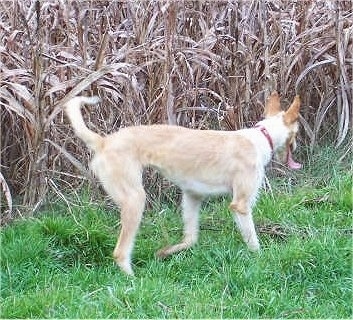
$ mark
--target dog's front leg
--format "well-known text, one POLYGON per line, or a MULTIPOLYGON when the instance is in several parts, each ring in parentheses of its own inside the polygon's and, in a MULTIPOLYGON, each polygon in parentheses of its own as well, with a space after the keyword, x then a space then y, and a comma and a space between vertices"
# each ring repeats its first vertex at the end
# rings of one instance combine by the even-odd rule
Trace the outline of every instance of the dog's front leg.
POLYGON ((190 247, 197 242, 199 229, 199 221, 198 217, 201 204, 202 200, 201 196, 188 192, 184 191, 183 193, 182 204, 184 228, 184 236, 182 242, 178 244, 171 246, 166 247, 162 249, 157 252, 157 257, 164 258, 174 253, 176 253, 186 249, 190 247))
POLYGON ((247 245, 249 249, 250 250, 254 252, 259 250, 260 248, 259 242, 257 237, 253 220, 252 215, 250 211, 246 213, 247 214, 237 212, 234 214, 236 223, 240 231, 244 241, 247 245))
POLYGON ((254 251, 258 251, 260 247, 258 239, 256 233, 252 215, 252 206, 255 201, 256 197, 260 184, 261 179, 258 179, 254 172, 248 173, 248 179, 244 180, 240 183, 236 182, 234 183, 233 192, 233 199, 230 205, 230 209, 233 211, 236 223, 239 229, 244 241, 248 245, 249 250, 254 251))

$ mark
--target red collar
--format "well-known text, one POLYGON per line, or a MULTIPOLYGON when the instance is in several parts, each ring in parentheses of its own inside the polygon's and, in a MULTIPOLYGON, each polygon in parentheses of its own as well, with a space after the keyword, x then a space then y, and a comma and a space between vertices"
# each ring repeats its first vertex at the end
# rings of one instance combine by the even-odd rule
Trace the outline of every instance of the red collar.
POLYGON ((255 125, 254 128, 258 128, 266 138, 269 143, 270 146, 272 151, 274 150, 273 141, 270 135, 265 127, 261 125, 255 125))

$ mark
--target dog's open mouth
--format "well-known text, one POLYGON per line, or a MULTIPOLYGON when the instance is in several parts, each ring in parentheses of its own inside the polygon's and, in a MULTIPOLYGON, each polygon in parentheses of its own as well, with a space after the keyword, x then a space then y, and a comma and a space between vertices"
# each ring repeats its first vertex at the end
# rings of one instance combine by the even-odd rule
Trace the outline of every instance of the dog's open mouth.
POLYGON ((302 164, 298 162, 295 161, 292 156, 291 148, 289 146, 287 153, 287 164, 289 168, 297 170, 301 168, 302 166, 302 164))

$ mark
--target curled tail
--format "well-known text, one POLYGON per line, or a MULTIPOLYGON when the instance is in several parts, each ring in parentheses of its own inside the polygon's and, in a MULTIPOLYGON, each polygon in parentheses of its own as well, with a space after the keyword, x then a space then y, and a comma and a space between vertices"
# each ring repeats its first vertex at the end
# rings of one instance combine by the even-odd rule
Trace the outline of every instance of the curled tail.
POLYGON ((101 147, 102 143, 102 139, 103 137, 89 129, 84 122, 81 112, 81 108, 82 104, 87 104, 92 105, 97 104, 100 100, 100 98, 96 96, 91 97, 77 96, 67 102, 65 106, 65 111, 69 119, 74 130, 76 135, 86 143, 88 147, 95 151, 101 147))

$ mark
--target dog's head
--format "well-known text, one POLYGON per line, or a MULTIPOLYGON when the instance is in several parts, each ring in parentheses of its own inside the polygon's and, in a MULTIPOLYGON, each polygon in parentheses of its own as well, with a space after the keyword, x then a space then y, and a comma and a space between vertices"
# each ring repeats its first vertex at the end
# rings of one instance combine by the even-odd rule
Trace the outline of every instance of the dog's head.
POLYGON ((275 158, 292 169, 300 169, 302 165, 294 160, 291 153, 296 149, 296 137, 298 130, 298 125, 299 111, 301 103, 299 95, 296 96, 287 111, 281 111, 280 98, 278 92, 273 92, 269 97, 266 103, 265 110, 265 119, 272 119, 274 128, 270 129, 274 132, 277 143, 277 147, 275 150, 275 158))

